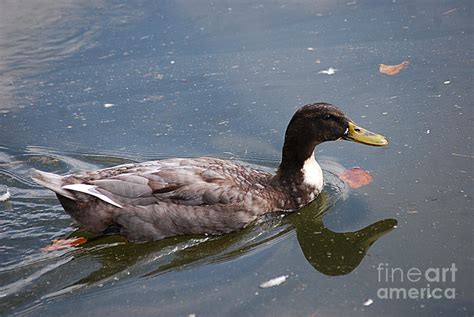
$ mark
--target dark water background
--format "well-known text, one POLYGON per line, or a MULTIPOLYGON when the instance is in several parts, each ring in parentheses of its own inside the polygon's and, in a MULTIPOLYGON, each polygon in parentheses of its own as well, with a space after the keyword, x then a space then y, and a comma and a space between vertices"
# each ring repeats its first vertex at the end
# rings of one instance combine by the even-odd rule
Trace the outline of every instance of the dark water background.
POLYGON ((471 1, 177 1, 44 1, 1 1, 0 7, 0 184, 8 186, 12 198, 0 204, 0 315, 42 316, 65 315, 236 316, 456 316, 473 315, 473 259, 472 204, 473 172, 473 18, 471 1), (388 136, 391 142, 388 148, 373 148, 346 142, 334 142, 317 147, 317 157, 322 159, 326 177, 325 193, 309 207, 286 218, 269 217, 243 231, 219 237, 182 237, 138 245, 128 243, 118 237, 104 237, 72 250, 43 253, 40 248, 75 231, 53 194, 29 182, 31 167, 63 174, 128 162, 170 157, 210 155, 241 160, 274 169, 278 166, 284 129, 296 107, 315 101, 327 101, 338 105, 360 125, 388 136), (457 266, 456 279, 443 282, 378 281, 379 263, 404 270, 457 266), (380 299, 376 292, 382 287, 455 288, 455 299, 380 299), (371 172, 375 180, 366 187, 350 191, 335 175, 344 167, 360 166, 371 172), (395 64, 410 60, 409 67, 394 77, 378 73, 378 63, 395 64), (258 284, 280 275, 289 275, 285 284, 262 290, 258 284), (337 70, 331 75, 318 73, 331 67, 337 70))

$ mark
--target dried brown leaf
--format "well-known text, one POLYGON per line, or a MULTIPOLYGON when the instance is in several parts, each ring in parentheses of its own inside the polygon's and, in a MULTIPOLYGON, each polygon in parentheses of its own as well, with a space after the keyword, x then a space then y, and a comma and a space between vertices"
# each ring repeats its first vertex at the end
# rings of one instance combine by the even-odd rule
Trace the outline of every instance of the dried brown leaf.
POLYGON ((409 61, 405 61, 397 65, 393 65, 379 64, 379 72, 382 73, 389 75, 393 75, 397 74, 404 69, 409 65, 409 61))
POLYGON ((350 187, 355 189, 367 185, 371 183, 373 179, 371 175, 366 171, 359 167, 353 167, 355 168, 348 169, 341 173, 339 176, 343 181, 347 183, 350 187))

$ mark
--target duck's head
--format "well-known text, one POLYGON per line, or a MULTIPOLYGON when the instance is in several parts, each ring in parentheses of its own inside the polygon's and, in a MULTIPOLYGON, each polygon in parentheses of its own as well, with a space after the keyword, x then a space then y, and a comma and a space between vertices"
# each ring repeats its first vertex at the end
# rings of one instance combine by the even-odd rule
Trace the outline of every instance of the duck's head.
POLYGON ((299 168, 313 153, 315 146, 323 142, 329 141, 333 141, 342 139, 373 146, 383 146, 388 144, 388 140, 383 136, 369 131, 357 125, 350 119, 336 106, 326 103, 316 103, 303 106, 294 114, 290 122, 286 131, 281 168, 299 168))
POLYGON ((331 141, 343 139, 373 146, 383 146, 388 144, 387 139, 383 136, 369 131, 357 125, 343 113, 340 109, 333 105, 325 103, 317 103, 303 106, 295 113, 289 124, 287 132, 300 133, 300 136, 313 140, 317 144, 327 141, 331 141))

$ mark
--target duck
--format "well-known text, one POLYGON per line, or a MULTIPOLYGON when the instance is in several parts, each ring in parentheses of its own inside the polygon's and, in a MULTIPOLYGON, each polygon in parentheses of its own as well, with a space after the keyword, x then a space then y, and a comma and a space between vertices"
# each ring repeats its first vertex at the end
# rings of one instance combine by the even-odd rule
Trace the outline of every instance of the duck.
POLYGON ((38 170, 33 170, 32 179, 39 184, 53 191, 64 209, 81 229, 99 235, 109 232, 110 228, 130 241, 144 242, 180 235, 218 235, 238 230, 247 226, 265 214, 277 212, 292 212, 310 203, 322 192, 324 182, 322 170, 314 156, 315 147, 324 142, 346 140, 373 146, 384 146, 388 144, 387 138, 358 126, 336 106, 325 102, 306 104, 298 109, 291 118, 285 133, 281 162, 274 174, 241 162, 210 157, 186 158, 174 158, 127 164, 96 170, 64 175, 59 175, 38 170))

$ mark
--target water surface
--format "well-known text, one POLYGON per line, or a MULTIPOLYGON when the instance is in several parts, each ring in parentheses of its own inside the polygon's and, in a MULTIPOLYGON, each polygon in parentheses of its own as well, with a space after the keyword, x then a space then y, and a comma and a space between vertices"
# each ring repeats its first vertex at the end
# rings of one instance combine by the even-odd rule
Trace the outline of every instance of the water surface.
POLYGON ((395 316, 472 315, 472 194, 473 182, 472 117, 472 5, 470 1, 415 1, 238 1, 234 2, 142 1, 131 3, 116 1, 45 1, 1 2, 0 11, 0 184, 8 186, 12 198, 0 204, 0 315, 109 315, 286 316, 382 315, 395 316), (285 128, 296 107, 315 101, 327 101, 340 106, 355 122, 389 137, 390 147, 374 148, 343 141, 327 143, 316 149, 327 178, 324 193, 312 205, 288 217, 270 216, 242 231, 218 237, 198 236, 172 238, 146 244, 132 244, 116 236, 97 238, 76 249, 46 253, 39 251, 53 239, 78 233, 52 193, 30 182, 31 167, 62 174, 151 159, 208 155, 240 160, 274 170, 278 165, 285 128), (424 270, 457 266, 456 279, 438 283, 381 280, 377 271, 381 263, 391 268, 424 270), (376 293, 381 287, 424 288, 455 288, 455 298, 383 299, 376 293), (371 172, 375 181, 359 189, 349 189, 335 174, 355 165, 371 172), (408 59, 409 67, 393 77, 378 73, 378 63, 394 65, 408 59), (286 283, 266 290, 258 287, 263 281, 288 274, 286 283), (319 73, 332 67, 336 72, 331 75, 319 73))

